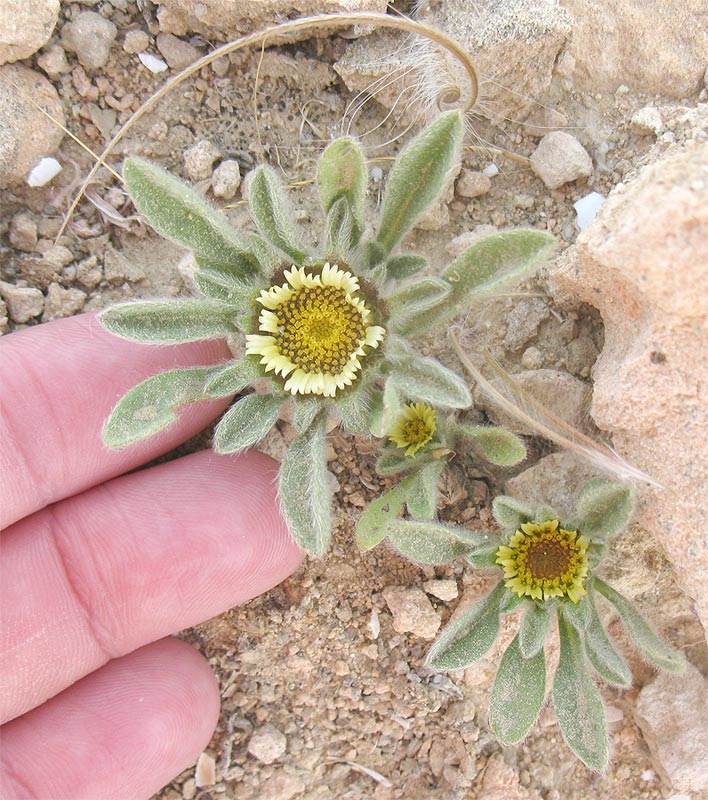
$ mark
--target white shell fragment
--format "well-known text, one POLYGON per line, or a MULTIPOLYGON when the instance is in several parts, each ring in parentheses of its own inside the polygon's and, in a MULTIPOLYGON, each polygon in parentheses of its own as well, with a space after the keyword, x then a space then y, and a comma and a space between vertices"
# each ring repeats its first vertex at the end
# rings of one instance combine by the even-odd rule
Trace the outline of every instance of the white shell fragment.
POLYGON ((580 231, 585 230, 594 220, 605 201, 605 197, 597 192, 593 191, 583 197, 574 204, 577 216, 576 223, 580 231))
POLYGON ((195 773, 195 783, 197 788, 213 785, 216 781, 216 770, 214 758, 203 751, 197 761, 195 773))
POLYGON ((37 187, 44 186, 62 171, 62 166, 55 158, 49 157, 44 157, 32 168, 28 176, 27 181, 28 185, 32 187, 37 187))
POLYGON ((138 52, 138 57, 143 65, 154 74, 160 73, 168 69, 167 63, 161 59, 147 52, 138 52))
POLYGON ((486 167, 482 170, 482 174, 490 178, 495 176, 499 173, 499 169, 497 165, 492 163, 486 167))

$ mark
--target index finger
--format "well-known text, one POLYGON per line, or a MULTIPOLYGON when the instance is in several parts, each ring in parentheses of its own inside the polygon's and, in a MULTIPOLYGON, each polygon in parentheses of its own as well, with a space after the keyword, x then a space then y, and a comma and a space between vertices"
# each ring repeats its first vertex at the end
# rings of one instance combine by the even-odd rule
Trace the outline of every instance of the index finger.
POLYGON ((172 368, 215 363, 230 356, 224 341, 198 342, 177 347, 141 345, 122 340, 106 332, 95 315, 91 313, 52 322, 6 336, 0 340, 0 472, 0 528, 54 502, 130 470, 171 449, 202 429, 223 409, 227 401, 192 404, 182 412, 178 423, 148 440, 119 451, 109 450, 102 442, 101 431, 109 412, 124 393, 149 376, 172 368))

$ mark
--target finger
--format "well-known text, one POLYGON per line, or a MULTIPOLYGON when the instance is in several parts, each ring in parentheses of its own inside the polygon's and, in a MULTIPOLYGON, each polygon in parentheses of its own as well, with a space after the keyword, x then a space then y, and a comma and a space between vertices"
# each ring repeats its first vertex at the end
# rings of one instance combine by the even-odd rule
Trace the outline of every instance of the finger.
POLYGON ((0 795, 7 800, 32 797, 38 800, 100 800, 104 798, 148 798, 193 762, 207 744, 218 720, 219 696, 217 684, 206 660, 187 644, 169 638, 150 645, 108 664, 35 710, 2 727, 2 766, 0 781, 0 795))
POLYGON ((176 446, 206 426, 226 406, 224 401, 193 404, 184 411, 180 422, 153 438, 120 451, 110 451, 102 444, 101 431, 109 412, 124 393, 148 376, 177 367, 216 363, 230 355, 224 342, 203 342, 174 347, 147 346, 125 341, 106 332, 94 314, 85 314, 14 333, 0 339, 0 499, 0 528, 50 503, 76 493, 133 468, 176 446))
POLYGON ((55 505, 15 524, 4 533, 0 554, 0 606, 3 610, 2 649, 0 656, 0 721, 26 712, 101 665, 144 644, 204 620, 269 589, 287 577, 301 561, 302 553, 290 538, 278 510, 275 481, 277 462, 254 451, 235 458, 206 451, 119 478, 55 505))

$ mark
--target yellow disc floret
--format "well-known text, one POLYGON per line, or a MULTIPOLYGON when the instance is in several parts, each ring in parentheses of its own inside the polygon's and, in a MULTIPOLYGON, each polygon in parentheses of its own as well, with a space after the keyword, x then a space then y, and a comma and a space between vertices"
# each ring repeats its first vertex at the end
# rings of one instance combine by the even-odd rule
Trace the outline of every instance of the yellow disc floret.
POLYGON ((264 307, 259 316, 259 333, 246 336, 246 353, 260 355, 266 372, 273 371, 286 379, 284 389, 294 394, 318 394, 333 398, 337 391, 353 383, 361 366, 360 358, 366 355, 365 347, 376 348, 383 338, 385 331, 383 327, 369 324, 371 313, 364 300, 356 296, 360 288, 357 277, 327 262, 319 272, 306 267, 293 267, 283 273, 287 283, 262 291, 257 301, 264 307))
POLYGON ((434 408, 422 402, 407 404, 392 430, 388 433, 388 438, 400 448, 406 448, 405 455, 412 456, 431 441, 437 429, 436 412, 434 408))
POLYGON ((524 523, 513 535, 507 544, 498 548, 496 562, 504 569, 505 586, 520 596, 527 596, 537 600, 547 600, 553 597, 567 597, 576 604, 585 593, 584 581, 588 573, 588 561, 587 554, 588 540, 577 532, 560 528, 558 519, 539 523, 524 523))

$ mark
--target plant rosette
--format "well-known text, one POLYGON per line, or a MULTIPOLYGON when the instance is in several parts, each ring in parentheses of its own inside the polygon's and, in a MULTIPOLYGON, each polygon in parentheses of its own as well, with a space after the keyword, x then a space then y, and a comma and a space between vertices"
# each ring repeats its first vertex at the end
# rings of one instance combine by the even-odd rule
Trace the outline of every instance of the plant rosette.
MULTIPOLYGON (((414 520, 431 520, 436 517, 439 495, 438 487, 444 470, 462 448, 472 449, 474 456, 479 457, 496 466, 507 467, 519 464, 526 456, 526 449, 523 439, 502 427, 474 425, 459 420, 457 414, 438 410, 430 404, 419 402, 400 403, 397 396, 386 390, 384 399, 391 422, 386 435, 389 444, 383 446, 375 469, 383 476, 405 474, 402 480, 370 503, 358 520, 356 530, 357 543, 362 550, 368 550, 380 544, 387 537, 389 524, 395 523, 404 508, 414 520)), ((450 560, 446 551, 440 556, 445 564, 450 560)), ((411 553, 402 551, 409 558, 411 553)))
POLYGON ((563 517, 547 506, 533 510, 505 495, 493 500, 493 513, 503 532, 503 537, 426 522, 400 520, 389 524, 388 533, 395 546, 419 563, 441 563, 463 555, 476 568, 501 568, 503 575, 492 591, 447 626, 432 645, 425 664, 434 670, 456 670, 468 667, 488 652, 500 633, 500 615, 524 607, 519 629, 503 655, 490 696, 490 728, 504 745, 519 743, 536 723, 548 692, 544 646, 556 618, 560 641, 560 659, 552 681, 551 695, 561 731, 571 750, 590 768, 602 773, 609 763, 609 738, 603 700, 588 665, 609 684, 627 689, 632 683, 631 671, 606 631, 598 611, 598 600, 610 602, 638 650, 655 666, 677 673, 684 669, 684 658, 661 638, 633 605, 595 573, 611 541, 629 522, 634 505, 630 488, 600 478, 589 481, 579 493, 574 513, 563 517))
POLYGON ((454 260, 439 277, 414 277, 428 265, 422 256, 397 252, 398 245, 423 212, 439 197, 461 152, 464 122, 459 110, 442 114, 406 146, 391 169, 377 224, 370 234, 366 211, 367 167, 362 147, 352 138, 337 139, 326 148, 318 163, 316 180, 326 219, 321 248, 310 254, 289 211, 288 199, 273 169, 261 165, 250 180, 249 206, 258 233, 241 234, 193 189, 156 166, 136 157, 126 159, 122 175, 135 205, 156 231, 193 251, 197 267, 193 281, 203 297, 122 303, 101 313, 105 328, 121 337, 150 344, 172 344, 242 334, 246 354, 226 364, 168 371, 145 380, 119 401, 104 427, 104 441, 110 448, 121 448, 150 436, 176 421, 176 409, 194 401, 237 395, 259 380, 259 392, 247 394, 232 405, 215 428, 213 446, 218 453, 237 453, 258 443, 276 422, 285 403, 293 403, 292 418, 297 434, 284 457, 279 474, 279 496, 293 538, 311 555, 324 555, 330 540, 332 485, 327 472, 325 440, 329 417, 349 431, 381 433, 388 421, 386 401, 395 394, 448 409, 466 408, 473 402, 466 382, 434 359, 417 354, 405 338, 446 320, 476 299, 528 274, 554 249, 553 237, 536 230, 512 230, 478 241, 454 260))

